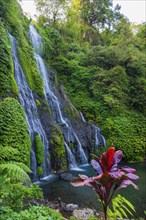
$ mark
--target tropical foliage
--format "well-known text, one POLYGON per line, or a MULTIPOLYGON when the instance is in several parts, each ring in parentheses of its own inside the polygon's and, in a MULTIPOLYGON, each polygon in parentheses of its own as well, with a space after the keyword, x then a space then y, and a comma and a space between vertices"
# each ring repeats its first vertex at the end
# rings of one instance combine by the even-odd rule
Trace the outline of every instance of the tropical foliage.
POLYGON ((26 210, 22 210, 19 212, 14 212, 11 208, 7 207, 1 207, 0 210, 1 216, 1 220, 4 220, 9 219, 10 215, 11 216, 11 220, 32 220, 36 219, 47 220, 49 219, 54 220, 64 220, 64 219, 61 215, 61 214, 52 209, 48 207, 42 206, 31 206, 30 208, 26 210))
MULTIPOLYGON (((87 121, 95 123, 101 127, 108 144, 115 143, 118 149, 123 151, 125 159, 132 161, 143 161, 146 151, 146 143, 145 139, 146 129, 146 108, 145 104, 146 100, 146 68, 145 64, 146 34, 146 24, 136 25, 131 24, 120 12, 120 6, 117 5, 113 10, 111 0, 102 0, 103 4, 99 4, 99 0, 88 1, 74 0, 71 1, 65 0, 56 1, 36 0, 37 7, 42 12, 36 24, 37 28, 43 39, 43 56, 47 64, 51 65, 58 73, 57 77, 51 76, 54 81, 64 85, 66 93, 77 109, 83 113, 87 121)), ((43 83, 36 66, 32 47, 30 43, 28 33, 30 20, 23 15, 22 10, 16 0, 0 0, 0 88, 0 186, 1 206, 0 213, 3 219, 34 219, 38 218, 43 219, 61 219, 62 217, 58 214, 45 207, 31 207, 27 210, 24 203, 25 199, 42 198, 42 194, 39 188, 35 185, 31 184, 28 173, 30 173, 30 141, 24 113, 18 101, 18 89, 14 77, 14 67, 11 54, 11 47, 8 32, 17 38, 17 45, 20 62, 24 71, 29 86, 33 90, 37 105, 39 109, 39 113, 51 114, 43 99, 43 83)), ((90 186, 94 182, 100 194, 105 210, 111 198, 110 190, 114 192, 121 186, 125 186, 129 183, 133 185, 131 179, 138 178, 129 169, 123 168, 116 173, 113 169, 114 163, 120 159, 111 159, 121 157, 121 152, 117 153, 111 148, 108 153, 103 154, 101 158, 97 158, 92 162, 94 167, 98 173, 98 177, 89 179, 84 176, 80 176, 80 180, 84 185, 86 180, 90 186), (106 181, 107 177, 116 188, 112 189, 106 181), (107 200, 102 190, 104 186, 108 192, 107 200), (106 164, 106 160, 111 161, 106 164), (102 168, 106 165, 106 170, 102 168)), ((52 140, 50 144, 54 155, 54 167, 58 170, 60 166, 66 168, 65 152, 63 136, 59 128, 52 126, 50 133, 52 140)), ((37 158, 37 165, 39 176, 43 175, 41 166, 44 161, 43 147, 39 136, 37 134, 34 141, 37 158)), ((65 115, 71 115, 75 118, 79 117, 72 112, 66 106, 64 110, 65 115)), ((114 204, 125 202, 124 209, 130 204, 120 196, 114 204)), ((115 215, 115 205, 113 205, 113 210, 109 211, 111 216, 115 215)), ((121 212, 116 215, 120 217, 121 212)))
POLYGON ((111 11, 111 1, 104 1, 105 5, 103 11, 106 10, 106 15, 104 11, 99 20, 95 25, 84 19, 89 7, 91 8, 89 18, 94 16, 94 7, 90 7, 98 1, 80 1, 74 0, 71 4, 67 11, 65 20, 58 20, 56 24, 51 27, 51 23, 42 14, 37 25, 40 33, 44 39, 44 57, 47 61, 58 73, 58 80, 65 86, 65 91, 76 108, 83 113, 87 121, 97 124, 102 130, 103 134, 107 140, 107 144, 115 143, 118 149, 121 149, 124 153, 124 159, 131 161, 143 161, 146 150, 145 137, 146 130, 145 126, 146 120, 146 109, 144 104, 146 95, 145 86, 146 71, 145 62, 145 34, 146 24, 137 25, 133 25, 120 13, 118 5, 115 10, 111 11), (111 21, 111 27, 107 24, 111 21), (105 20, 102 18, 104 13, 105 20), (48 48, 50 52, 47 54, 48 48))
POLYGON ((118 194, 115 198, 112 199, 112 209, 110 209, 109 206, 107 212, 109 217, 114 220, 118 217, 122 219, 124 218, 128 218, 129 213, 132 217, 133 215, 132 211, 133 212, 135 212, 135 209, 133 205, 125 198, 118 194))
POLYGON ((139 189, 138 188, 132 181, 132 180, 136 180, 140 178, 138 176, 134 174, 136 170, 132 168, 128 167, 124 167, 118 168, 118 163, 121 161, 122 157, 122 151, 115 151, 115 147, 111 147, 109 148, 108 148, 107 152, 102 153, 101 157, 94 156, 95 159, 91 161, 91 163, 97 174, 97 176, 93 177, 88 177, 84 175, 79 175, 79 178, 74 179, 71 183, 74 187, 80 186, 84 186, 86 185, 90 187, 94 190, 95 190, 99 197, 100 198, 105 216, 105 220, 107 219, 107 209, 112 199, 115 192, 120 189, 123 188, 127 187, 128 185, 132 185, 135 189, 139 189))

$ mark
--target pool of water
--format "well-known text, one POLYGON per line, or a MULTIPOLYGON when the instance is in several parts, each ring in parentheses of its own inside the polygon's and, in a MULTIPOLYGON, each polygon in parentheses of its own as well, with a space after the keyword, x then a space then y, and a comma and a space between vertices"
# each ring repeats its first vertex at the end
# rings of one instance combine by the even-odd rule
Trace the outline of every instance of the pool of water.
MULTIPOLYGON (((101 205, 95 192, 90 188, 86 186, 84 187, 74 187, 67 181, 66 181, 54 176, 54 177, 49 180, 49 178, 41 181, 40 184, 43 190, 44 195, 48 200, 52 201, 56 200, 60 197, 62 202, 68 203, 72 203, 77 204, 81 207, 87 207, 96 209, 97 211, 102 210, 101 205)), ((146 212, 146 163, 135 163, 131 164, 121 164, 122 167, 124 165, 129 166, 134 168, 137 170, 136 174, 140 176, 140 179, 135 182, 139 186, 139 190, 135 190, 132 186, 128 186, 127 188, 119 190, 118 193, 122 195, 127 199, 135 206, 136 212, 135 217, 144 217, 144 209, 146 212)), ((86 166, 80 167, 80 170, 72 170, 71 172, 74 176, 78 176, 78 174, 84 174, 90 176, 96 175, 95 174, 95 173, 91 166, 92 165, 90 165, 86 166)))

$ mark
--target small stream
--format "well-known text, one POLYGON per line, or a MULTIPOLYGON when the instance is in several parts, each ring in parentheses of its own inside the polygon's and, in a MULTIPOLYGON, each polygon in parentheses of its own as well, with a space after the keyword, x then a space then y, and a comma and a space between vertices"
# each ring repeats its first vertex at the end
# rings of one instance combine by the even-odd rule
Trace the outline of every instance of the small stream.
MULTIPOLYGON (((84 187, 74 187, 67 181, 61 179, 54 176, 51 176, 51 178, 42 180, 40 184, 43 190, 45 198, 51 201, 57 200, 60 196, 62 202, 78 204, 80 208, 81 207, 84 207, 95 208, 97 211, 102 210, 101 205, 98 201, 98 199, 96 193, 90 188, 86 186, 84 187)), ((132 186, 128 186, 127 188, 119 190, 118 193, 119 193, 127 199, 135 206, 136 212, 134 218, 140 217, 144 217, 144 211, 146 211, 146 163, 139 163, 125 164, 121 163, 120 166, 129 166, 136 169, 137 170, 136 174, 140 176, 139 180, 134 182, 139 186, 139 190, 135 190, 132 186)), ((89 176, 96 175, 94 171, 90 165, 86 166, 80 166, 80 170, 72 170, 71 172, 74 176, 78 176, 78 174, 84 174, 89 176)))

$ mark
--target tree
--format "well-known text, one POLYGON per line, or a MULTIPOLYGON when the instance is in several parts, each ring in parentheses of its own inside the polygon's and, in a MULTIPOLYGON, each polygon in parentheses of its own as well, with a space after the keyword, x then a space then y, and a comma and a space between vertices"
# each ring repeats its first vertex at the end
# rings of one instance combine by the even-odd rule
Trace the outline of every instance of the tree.
POLYGON ((103 28, 103 27, 107 26, 110 28, 111 25, 114 20, 115 22, 115 19, 119 19, 121 17, 120 10, 120 6, 117 5, 113 11, 112 6, 112 1, 110 0, 81 0, 81 16, 84 21, 89 25, 93 27, 103 28))
POLYGON ((35 0, 35 2, 37 9, 40 13, 42 15, 43 15, 52 22, 52 20, 54 24, 58 21, 56 20, 62 19, 60 20, 64 19, 64 15, 65 7, 66 0, 35 0))
POLYGON ((142 50, 145 52, 146 48, 146 22, 140 25, 137 25, 136 28, 136 34, 137 46, 142 50))

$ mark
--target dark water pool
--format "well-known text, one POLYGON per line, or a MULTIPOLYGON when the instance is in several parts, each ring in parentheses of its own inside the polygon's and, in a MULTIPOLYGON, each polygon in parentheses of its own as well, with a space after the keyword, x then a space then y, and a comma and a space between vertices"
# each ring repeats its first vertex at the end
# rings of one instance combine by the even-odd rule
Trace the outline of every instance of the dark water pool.
MULTIPOLYGON (((41 184, 40 184, 43 190, 45 198, 49 199, 50 201, 55 200, 56 200, 60 197, 62 202, 78 204, 80 208, 81 207, 84 207, 95 208, 97 211, 102 210, 100 202, 98 202, 98 198, 95 192, 90 188, 86 186, 84 187, 73 187, 68 181, 62 180, 56 177, 51 177, 47 182, 47 179, 42 181, 41 184)), ((135 206, 136 212, 135 217, 144 217, 144 209, 146 212, 146 163, 136 163, 132 164, 125 164, 124 165, 132 167, 136 169, 137 170, 136 174, 140 176, 140 180, 136 181, 136 183, 139 187, 139 190, 135 190, 132 186, 128 186, 127 188, 119 190, 118 194, 119 193, 125 197, 127 199, 135 206)), ((81 167, 81 170, 75 171, 71 171, 71 172, 74 176, 78 176, 78 174, 84 174, 90 176, 95 175, 94 171, 90 165, 86 166, 81 167)), ((123 165, 123 164, 121 164, 122 167, 123 165)))

